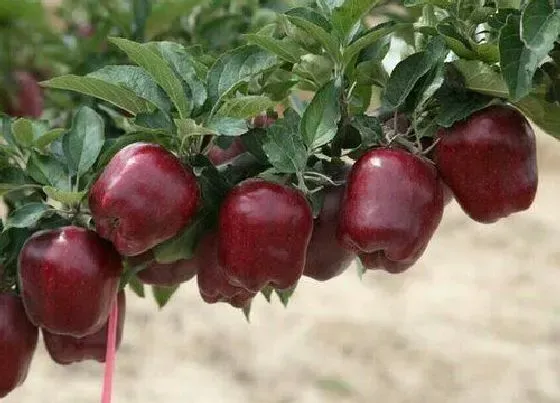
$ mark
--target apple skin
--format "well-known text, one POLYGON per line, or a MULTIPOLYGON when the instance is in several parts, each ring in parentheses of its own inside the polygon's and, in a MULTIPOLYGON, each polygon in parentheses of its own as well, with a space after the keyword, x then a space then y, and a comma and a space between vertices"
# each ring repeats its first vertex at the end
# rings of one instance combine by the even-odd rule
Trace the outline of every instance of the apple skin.
POLYGON ((232 160, 239 155, 246 151, 245 147, 242 142, 243 141, 239 138, 235 138, 229 147, 225 149, 223 149, 216 145, 211 146, 208 152, 208 157, 211 162, 215 165, 219 165, 224 164, 232 160))
POLYGON ((344 187, 334 187, 326 190, 322 208, 318 216, 314 221, 312 237, 307 250, 307 254, 304 275, 319 281, 325 281, 342 274, 356 257, 354 253, 342 247, 336 237, 336 232, 339 216, 341 199, 344 191, 344 187))
MULTIPOLYGON (((65 335, 61 335, 50 333, 44 329, 42 330, 44 343, 47 351, 54 362, 63 365, 67 365, 88 360, 94 360, 104 364, 106 358, 108 325, 108 320, 103 327, 96 333, 79 338, 65 335)), ((118 292, 117 300, 118 306, 118 315, 116 348, 118 349, 121 343, 125 320, 126 312, 126 302, 125 291, 118 292)))
POLYGON ((37 232, 26 241, 20 253, 18 261, 18 272, 24 306, 32 323, 52 333, 82 337, 98 331, 107 321, 113 299, 117 294, 122 267, 121 257, 109 242, 99 237, 94 231, 72 226, 37 232))
POLYGON ((147 262, 147 266, 136 275, 144 284, 171 287, 191 280, 197 273, 198 267, 194 259, 183 259, 170 263, 159 263, 155 261, 152 251, 149 251, 137 256, 132 257, 128 260, 133 267, 147 262))
POLYGON ((218 261, 218 237, 216 233, 209 233, 203 238, 198 246, 195 257, 199 269, 197 279, 199 289, 202 299, 207 303, 212 304, 220 302, 225 302, 237 308, 243 308, 249 305, 256 293, 247 290, 233 285, 229 283, 218 261))
POLYGON ((17 92, 14 99, 14 102, 8 105, 7 110, 7 114, 14 117, 21 117, 40 118, 43 112, 44 104, 44 99, 43 92, 36 78, 30 72, 24 71, 16 71, 13 75, 17 88, 17 92))
POLYGON ((425 160, 401 149, 378 148, 369 151, 356 162, 350 173, 341 206, 337 237, 344 247, 359 254, 365 267, 369 269, 383 269, 389 272, 400 272, 413 265, 422 254, 442 218, 444 203, 443 187, 434 166, 425 160))
POLYGON ((200 192, 195 176, 189 168, 184 167, 175 156, 159 145, 143 143, 135 143, 121 149, 110 161, 92 187, 89 194, 89 204, 98 234, 111 241, 122 256, 138 255, 174 236, 189 223, 196 212, 200 201, 200 192))
POLYGON ((38 339, 38 328, 29 321, 20 298, 13 294, 9 293, 2 293, 0 299, 0 399, 6 396, 25 381, 36 347, 38 339))
POLYGON ((313 220, 311 208, 302 193, 291 187, 258 179, 249 179, 235 186, 226 197, 220 209, 219 218, 218 252, 219 262, 230 283, 256 293, 268 284, 279 290, 289 289, 296 285, 303 272, 306 258, 306 251, 312 234, 313 220))
POLYGON ((450 129, 440 129, 437 135, 439 139, 435 149, 434 160, 443 179, 464 211, 474 220, 484 223, 492 223, 511 214, 526 210, 532 205, 537 191, 538 177, 535 135, 529 123, 521 113, 511 107, 503 106, 492 106, 471 115, 468 119, 457 123, 450 129))

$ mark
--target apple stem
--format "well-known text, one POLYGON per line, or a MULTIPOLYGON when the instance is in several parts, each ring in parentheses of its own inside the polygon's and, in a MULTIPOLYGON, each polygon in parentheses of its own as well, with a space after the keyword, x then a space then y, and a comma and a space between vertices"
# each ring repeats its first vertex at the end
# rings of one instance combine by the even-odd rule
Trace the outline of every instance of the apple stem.
POLYGON ((117 299, 115 297, 109 317, 109 323, 107 337, 107 343, 106 356, 104 380, 101 403, 111 403, 113 377, 116 355, 116 340, 118 316, 118 308, 117 299))

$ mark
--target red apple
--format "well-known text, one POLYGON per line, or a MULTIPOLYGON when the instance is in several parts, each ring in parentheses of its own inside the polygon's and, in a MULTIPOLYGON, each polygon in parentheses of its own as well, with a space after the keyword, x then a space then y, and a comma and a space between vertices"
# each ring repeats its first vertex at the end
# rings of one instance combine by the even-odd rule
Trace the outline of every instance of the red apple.
POLYGON ((17 88, 17 92, 12 103, 8 106, 7 111, 8 115, 16 117, 25 117, 38 118, 42 115, 44 104, 43 92, 36 79, 30 72, 22 71, 18 71, 14 73, 14 78, 17 88))
POLYGON ((188 281, 194 277, 198 271, 198 267, 194 259, 184 259, 169 263, 159 263, 154 260, 153 252, 149 251, 137 256, 129 258, 131 265, 135 266, 146 263, 146 267, 137 274, 137 277, 145 284, 171 287, 188 281))
POLYGON ((9 393, 25 381, 36 348, 38 337, 38 329, 29 321, 20 298, 13 294, 9 293, 2 293, 0 299, 0 398, 4 398, 9 393))
MULTIPOLYGON (((103 363, 106 358, 108 327, 108 320, 103 327, 96 333, 79 338, 65 335, 60 335, 51 333, 43 329, 43 337, 46 348, 51 358, 57 363, 62 365, 66 365, 87 360, 94 360, 103 363)), ((121 344, 126 312, 126 301, 125 292, 121 291, 118 295, 118 313, 117 336, 117 350, 121 344)))
POLYGON ((183 165, 175 156, 159 145, 142 143, 135 143, 122 149, 113 157, 92 187, 89 194, 89 203, 98 233, 103 237, 112 241, 118 251, 125 256, 134 256, 142 253, 162 242, 173 237, 188 224, 198 208, 200 193, 195 177, 191 170, 183 165))
POLYGON ((441 129, 438 133, 439 140, 435 149, 435 160, 440 174, 465 212, 474 220, 484 223, 491 223, 516 212, 527 210, 533 202, 537 191, 538 179, 536 156, 536 142, 534 132, 525 117, 515 109, 504 106, 492 106, 474 114, 467 119, 457 123, 451 129, 441 129))
POLYGON ((19 255, 19 276, 24 306, 32 323, 52 333, 81 337, 98 331, 107 321, 113 299, 117 294, 120 275, 122 270, 121 257, 109 242, 102 239, 93 231, 77 227, 69 226, 36 233, 26 241, 19 255))
POLYGON ((240 287, 235 286, 229 283, 218 262, 217 234, 211 233, 205 236, 201 241, 197 249, 195 258, 199 269, 197 280, 201 296, 204 301, 211 304, 219 302, 226 302, 237 308, 242 308, 247 306, 256 294, 240 287))
POLYGON ((359 254, 367 269, 384 269, 390 272, 397 272, 411 266, 420 257, 440 222, 443 211, 443 188, 435 167, 425 160, 402 149, 377 148, 369 151, 358 160, 351 170, 341 206, 337 237, 344 247, 359 254))
POLYGON ((318 217, 314 221, 312 237, 307 250, 307 254, 304 275, 320 281, 325 281, 342 274, 356 256, 353 252, 347 250, 341 246, 336 237, 336 230, 338 223, 341 199, 344 189, 343 187, 329 188, 325 193, 323 205, 318 217))
POLYGON ((291 187, 258 179, 250 179, 236 185, 228 195, 220 208, 219 219, 218 248, 219 263, 230 283, 256 293, 268 284, 280 290, 289 289, 296 285, 303 272, 306 256, 306 252, 311 236, 313 225, 313 219, 310 207, 302 193, 291 187))
POLYGON ((219 165, 224 164, 232 160, 239 155, 245 152, 245 147, 242 142, 240 138, 235 138, 229 147, 225 149, 223 149, 216 145, 212 145, 208 152, 208 157, 211 162, 215 165, 219 165))

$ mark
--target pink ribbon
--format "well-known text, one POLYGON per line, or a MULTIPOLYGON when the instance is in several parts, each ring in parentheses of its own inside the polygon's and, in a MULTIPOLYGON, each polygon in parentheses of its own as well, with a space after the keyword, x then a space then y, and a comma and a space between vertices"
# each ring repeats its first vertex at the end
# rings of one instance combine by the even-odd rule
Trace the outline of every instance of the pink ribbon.
POLYGON ((109 318, 109 323, 107 337, 107 344, 104 380, 101 403, 111 403, 113 378, 116 356, 116 339, 117 333, 118 311, 118 307, 117 298, 114 300, 109 318))

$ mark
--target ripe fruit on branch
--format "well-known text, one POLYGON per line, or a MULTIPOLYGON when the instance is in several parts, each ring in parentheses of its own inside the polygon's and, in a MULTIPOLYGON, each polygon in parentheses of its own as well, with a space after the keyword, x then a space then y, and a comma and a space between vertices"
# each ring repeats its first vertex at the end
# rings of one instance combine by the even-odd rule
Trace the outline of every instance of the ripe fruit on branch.
POLYGON ((341 274, 351 263, 355 256, 353 252, 347 250, 341 246, 336 237, 336 230, 338 223, 341 197, 344 191, 344 187, 328 188, 325 193, 323 205, 318 217, 314 221, 312 237, 307 250, 307 254, 304 275, 320 281, 326 281, 341 274))
POLYGON ((15 295, 8 293, 0 294, 0 398, 4 397, 14 389, 22 384, 26 378, 31 361, 37 344, 38 336, 38 329, 29 321, 20 298, 15 295))
MULTIPOLYGON (((105 362, 107 345, 108 321, 104 326, 96 333, 79 338, 65 335, 60 335, 51 333, 43 329, 43 337, 46 348, 51 358, 58 364, 66 365, 87 360, 94 360, 100 362, 105 362)), ((120 345, 122 338, 126 312, 126 302, 125 291, 120 291, 117 299, 118 307, 117 342, 116 346, 117 350, 120 345)))
POLYGON ((265 114, 266 115, 260 115, 254 118, 253 121, 253 126, 257 128, 267 128, 273 125, 274 123, 277 119, 273 116, 269 116, 265 114))
POLYGON ((220 165, 230 161, 245 151, 245 147, 242 142, 240 138, 235 138, 229 147, 225 149, 223 149, 216 145, 211 146, 208 152, 208 157, 211 162, 215 165, 220 165))
POLYGON ((274 287, 280 290, 289 289, 296 285, 303 272, 307 249, 312 233, 313 219, 310 207, 302 193, 290 187, 257 179, 251 179, 238 184, 227 196, 220 209, 218 247, 219 262, 229 282, 255 293, 270 283, 274 287))
POLYGON ((198 268, 194 259, 183 259, 170 263, 159 263, 154 260, 153 252, 149 251, 140 255, 130 258, 129 261, 132 266, 137 266, 141 264, 147 264, 147 266, 136 275, 144 284, 171 287, 188 281, 196 275, 198 268))
POLYGON ((537 191, 538 179, 536 156, 536 142, 534 132, 523 115, 514 109, 506 106, 492 106, 474 114, 464 121, 459 122, 449 129, 441 129, 438 133, 439 141, 435 149, 435 161, 442 178, 452 191, 456 199, 467 214, 474 220, 485 223, 494 222, 513 213, 528 209, 534 200, 537 191))
POLYGON ((256 294, 243 288, 237 287, 229 283, 218 262, 217 237, 216 233, 210 233, 205 236, 197 247, 195 259, 199 268, 197 279, 200 293, 203 300, 208 303, 226 302, 237 308, 245 308, 256 294))
POLYGON ((78 227, 68 226, 36 233, 26 241, 19 256, 19 277, 25 309, 32 323, 43 328, 52 333, 81 337, 98 331, 107 321, 113 299, 118 291, 119 279, 122 269, 121 258, 112 245, 98 236, 95 232, 78 227))
POLYGON ((24 71, 19 71, 14 73, 14 78, 17 87, 17 91, 12 102, 7 105, 7 114, 16 117, 25 117, 38 118, 42 115, 44 104, 43 92, 36 79, 31 73, 24 71))
POLYGON ((365 153, 354 165, 349 176, 341 207, 337 236, 342 245, 359 254, 365 267, 369 269, 384 269, 390 272, 400 272, 414 264, 423 252, 441 220, 443 211, 443 189, 435 167, 425 160, 406 151, 399 149, 378 148, 365 153))
POLYGON ((90 190, 89 203, 98 233, 103 237, 112 241, 116 248, 122 255, 129 256, 138 255, 166 240, 171 238, 187 225, 196 212, 199 203, 200 193, 195 176, 189 168, 184 167, 176 157, 159 145, 140 143, 135 143, 124 148, 115 155, 90 190))

